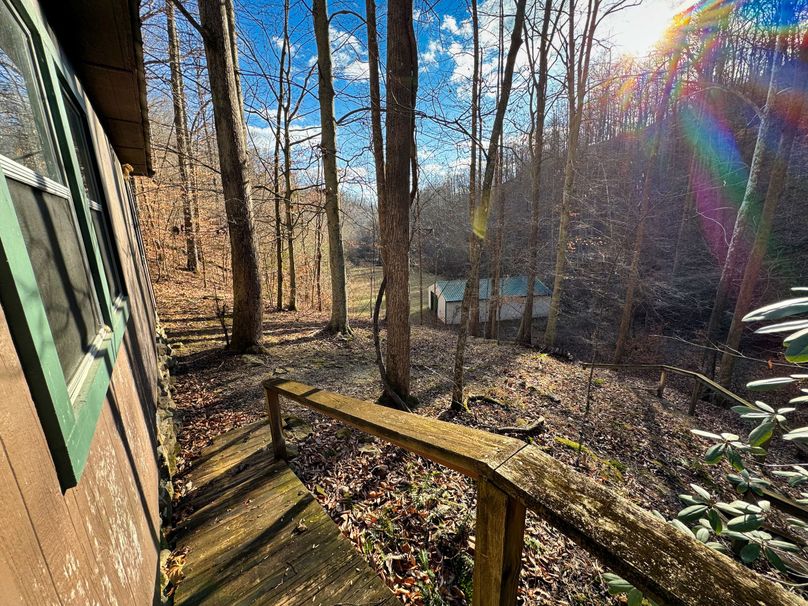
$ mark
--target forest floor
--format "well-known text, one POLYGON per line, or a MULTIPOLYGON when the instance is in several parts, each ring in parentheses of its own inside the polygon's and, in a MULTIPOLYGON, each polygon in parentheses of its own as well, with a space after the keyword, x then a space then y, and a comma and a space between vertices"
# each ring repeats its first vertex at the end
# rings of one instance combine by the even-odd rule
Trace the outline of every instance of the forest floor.
MULTIPOLYGON (((577 360, 555 357, 518 345, 470 338, 467 353, 467 393, 489 396, 454 418, 453 422, 482 427, 527 424, 543 416, 546 425, 533 442, 557 459, 574 465, 578 452, 575 446, 584 436, 579 469, 648 510, 659 510, 670 519, 683 507, 677 497, 694 482, 730 500, 734 499, 723 478, 726 469, 701 462, 706 443, 690 434, 690 428, 746 434, 749 428, 731 411, 702 402, 696 419, 686 416, 690 385, 673 380, 662 400, 654 395, 657 376, 595 371, 589 417, 582 429, 589 371, 577 360)), ((284 403, 284 413, 296 417, 287 439, 298 446, 299 456, 290 465, 353 543, 405 604, 464 604, 471 588, 475 513, 475 485, 457 473, 340 425, 296 404, 284 403)), ((238 355, 227 352, 213 299, 198 290, 186 275, 156 286, 162 323, 174 345, 178 364, 174 371, 180 425, 181 465, 186 466, 218 434, 261 418, 264 413, 262 379, 280 376, 371 401, 380 394, 371 329, 366 315, 353 318, 354 337, 347 339, 321 334, 326 316, 310 312, 266 313, 265 320, 267 355, 238 355)), ((572 605, 620 603, 607 593, 601 564, 548 524, 529 513, 521 574, 520 603, 529 605, 562 604, 572 605)), ((414 323, 412 330, 412 393, 422 402, 415 414, 436 417, 449 408, 455 335, 451 330, 414 323)), ((793 451, 773 450, 769 461, 795 460, 793 451)), ((178 495, 190 489, 179 474, 176 487, 178 495)))

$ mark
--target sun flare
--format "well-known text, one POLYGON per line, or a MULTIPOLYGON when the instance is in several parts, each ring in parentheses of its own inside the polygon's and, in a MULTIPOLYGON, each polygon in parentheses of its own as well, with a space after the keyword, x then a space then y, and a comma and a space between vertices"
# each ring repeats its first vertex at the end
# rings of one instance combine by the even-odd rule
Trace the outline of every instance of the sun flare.
POLYGON ((683 3, 669 0, 647 0, 638 6, 628 8, 613 15, 609 21, 608 27, 611 41, 617 53, 639 57, 647 54, 657 43, 661 41, 672 24, 675 16, 683 7, 683 3))

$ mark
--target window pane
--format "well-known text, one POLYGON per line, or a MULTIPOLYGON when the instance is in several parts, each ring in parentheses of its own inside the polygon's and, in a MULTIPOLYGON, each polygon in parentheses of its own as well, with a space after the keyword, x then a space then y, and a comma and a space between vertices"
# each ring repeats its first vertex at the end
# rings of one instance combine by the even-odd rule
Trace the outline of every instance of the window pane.
POLYGON ((122 293, 120 274, 108 220, 106 202, 102 196, 98 184, 95 160, 89 144, 88 131, 83 114, 74 104, 67 94, 63 94, 67 112, 72 139, 79 165, 85 192, 88 200, 94 203, 91 207, 92 220, 103 263, 110 294, 114 300, 122 293))
POLYGON ((0 0, 0 154, 40 174, 62 183, 62 180, 48 128, 29 43, 17 20, 13 16, 7 6, 0 0))
POLYGON ((7 179, 8 186, 35 274, 40 294, 64 374, 69 383, 99 331, 101 326, 97 304, 93 294, 93 287, 85 265, 83 249, 75 224, 70 201, 44 192, 11 179, 7 179))
POLYGON ((63 95, 71 132, 73 144, 78 160, 85 193, 89 200, 102 203, 101 197, 96 178, 94 167, 93 156, 90 151, 86 130, 86 124, 81 114, 67 95, 63 95))
POLYGON ((99 244, 102 260, 105 271, 108 287, 113 300, 122 294, 122 290, 119 275, 111 241, 110 241, 108 225, 104 214, 100 211, 93 209, 91 213, 97 240, 99 244))

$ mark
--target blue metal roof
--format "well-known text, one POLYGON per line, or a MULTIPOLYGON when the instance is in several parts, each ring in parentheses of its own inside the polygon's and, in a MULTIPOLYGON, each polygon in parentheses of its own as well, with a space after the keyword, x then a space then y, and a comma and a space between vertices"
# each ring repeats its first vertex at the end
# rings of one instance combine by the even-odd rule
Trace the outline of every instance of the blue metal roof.
MULTIPOLYGON (((462 301, 467 279, 457 279, 448 281, 440 280, 435 283, 435 290, 439 296, 443 296, 446 301, 451 302, 462 301)), ((500 279, 500 296, 526 296, 528 281, 526 276, 511 276, 500 279)), ((479 300, 488 300, 491 290, 491 278, 482 278, 479 282, 479 300)), ((536 278, 534 285, 534 296, 550 296, 551 292, 549 288, 536 278)))

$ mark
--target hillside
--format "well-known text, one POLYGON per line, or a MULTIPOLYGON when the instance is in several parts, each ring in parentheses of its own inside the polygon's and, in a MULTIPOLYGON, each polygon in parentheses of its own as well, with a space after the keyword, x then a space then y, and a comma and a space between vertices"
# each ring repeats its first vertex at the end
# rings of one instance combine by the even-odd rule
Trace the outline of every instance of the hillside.
MULTIPOLYGON (((584 435, 580 469, 649 510, 656 509, 671 518, 681 507, 676 495, 688 491, 692 481, 712 490, 726 492, 721 469, 700 462, 704 447, 688 430, 695 426, 709 431, 748 431, 732 412, 703 403, 696 420, 686 416, 689 385, 673 383, 661 401, 654 394, 656 376, 618 375, 608 371, 594 373, 590 417, 581 432, 589 371, 577 360, 557 358, 531 349, 479 339, 470 340, 467 393, 488 397, 471 404, 470 412, 448 416, 454 333, 441 328, 415 325, 412 333, 413 391, 422 404, 416 413, 486 429, 529 424, 543 416, 545 430, 535 436, 535 443, 562 461, 575 464, 579 435, 584 435)), ((349 538, 407 604, 463 604, 470 586, 475 508, 474 485, 460 475, 351 430, 296 405, 285 405, 291 426, 288 438, 300 451, 291 466, 349 538)), ((175 375, 181 422, 179 437, 186 465, 216 434, 263 417, 263 378, 281 376, 364 399, 373 399, 380 394, 369 324, 365 318, 353 317, 354 337, 346 340, 320 334, 327 317, 314 313, 267 313, 265 333, 269 354, 240 356, 223 350, 224 339, 208 298, 187 298, 192 288, 158 285, 162 321, 179 357, 175 375)), ((520 596, 525 604, 610 604, 599 563, 536 517, 529 516, 520 596)), ((190 489, 179 476, 178 495, 190 489)), ((775 450, 768 463, 790 453, 775 450)))

